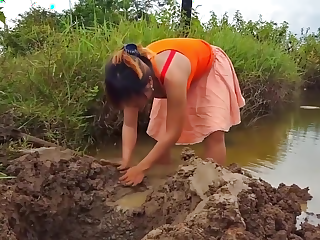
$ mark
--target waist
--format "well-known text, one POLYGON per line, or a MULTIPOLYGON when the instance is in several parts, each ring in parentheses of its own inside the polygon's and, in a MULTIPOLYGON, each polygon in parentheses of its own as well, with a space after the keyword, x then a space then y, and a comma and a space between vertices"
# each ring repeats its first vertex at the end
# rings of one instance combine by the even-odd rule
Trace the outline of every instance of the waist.
POLYGON ((200 78, 209 71, 212 67, 214 63, 215 57, 215 56, 212 51, 211 54, 211 55, 205 58, 201 59, 202 60, 198 62, 196 69, 195 69, 193 78, 200 78))

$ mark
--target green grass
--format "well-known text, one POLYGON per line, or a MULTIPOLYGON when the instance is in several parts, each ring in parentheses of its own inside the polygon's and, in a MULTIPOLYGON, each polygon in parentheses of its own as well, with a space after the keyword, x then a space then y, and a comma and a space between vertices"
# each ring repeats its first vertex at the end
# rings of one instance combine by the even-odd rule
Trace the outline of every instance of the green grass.
POLYGON ((6 174, 0 172, 0 180, 7 179, 12 179, 16 177, 7 176, 6 174))
MULTIPOLYGON (((56 32, 46 25, 40 30, 48 36, 44 48, 24 56, 12 57, 6 54, 0 60, 0 91, 1 97, 0 110, 14 109, 15 121, 19 127, 44 138, 74 147, 92 144, 94 140, 101 140, 119 131, 121 124, 121 113, 110 110, 107 105, 102 109, 103 80, 103 73, 104 65, 110 54, 121 47, 123 43, 134 42, 146 45, 158 39, 181 36, 179 32, 169 24, 164 23, 160 24, 153 20, 149 22, 144 21, 134 22, 123 20, 118 26, 112 26, 107 24, 88 29, 78 28, 74 29, 68 28, 62 33, 56 32)), ((191 30, 190 37, 201 38, 223 49, 231 59, 238 75, 247 103, 242 113, 244 118, 251 120, 261 115, 272 111, 283 103, 292 99, 301 83, 300 69, 293 54, 289 54, 274 41, 259 41, 250 35, 238 32, 228 25, 216 27, 204 28, 199 24, 194 24, 191 30)), ((148 119, 147 113, 144 113, 139 121, 142 125, 147 123, 148 119)))
POLYGON ((5 173, 1 172, 3 170, 2 167, 3 169, 2 164, 0 164, 0 180, 8 179, 12 179, 16 177, 6 175, 5 173))

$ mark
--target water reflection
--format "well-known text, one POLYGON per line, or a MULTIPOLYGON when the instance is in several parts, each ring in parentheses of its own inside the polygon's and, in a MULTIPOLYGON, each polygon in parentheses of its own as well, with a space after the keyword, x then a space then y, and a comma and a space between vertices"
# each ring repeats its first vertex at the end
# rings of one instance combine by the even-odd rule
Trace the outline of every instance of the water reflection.
MULTIPOLYGON (((228 163, 236 162, 243 167, 250 170, 256 175, 261 177, 275 186, 282 182, 286 184, 296 184, 302 187, 310 187, 314 200, 308 204, 308 211, 320 212, 320 206, 315 203, 320 199, 320 191, 317 186, 320 179, 320 139, 320 109, 300 109, 298 105, 295 109, 289 110, 283 112, 277 116, 261 120, 253 126, 249 128, 236 130, 227 134, 227 153, 228 163)), ((155 181, 165 178, 165 175, 174 172, 179 163, 179 158, 182 147, 177 145, 172 151, 174 162, 171 166, 156 166, 147 174, 155 181)), ((141 137, 135 150, 133 163, 136 163, 144 158, 154 145, 154 141, 151 138, 141 137)), ((98 157, 107 158, 119 158, 121 155, 121 148, 120 144, 116 144, 103 147, 97 154, 98 157)), ((320 99, 319 95, 310 95, 307 99, 302 100, 301 105, 311 105, 320 106, 320 99)), ((192 146, 198 155, 202 156, 203 148, 202 144, 192 146)))
POLYGON ((272 167, 267 167, 262 164, 255 166, 249 165, 248 167, 259 173, 258 175, 272 184, 277 185, 282 182, 286 184, 291 184, 295 183, 302 187, 310 187, 310 191, 314 198, 315 199, 308 204, 308 211, 320 212, 320 207, 317 203, 320 198, 320 191, 318 187, 318 183, 320 179, 319 173, 320 167, 320 110, 306 110, 300 109, 295 111, 295 113, 290 116, 291 127, 287 130, 287 137, 278 143, 277 153, 271 157, 272 161, 272 167))

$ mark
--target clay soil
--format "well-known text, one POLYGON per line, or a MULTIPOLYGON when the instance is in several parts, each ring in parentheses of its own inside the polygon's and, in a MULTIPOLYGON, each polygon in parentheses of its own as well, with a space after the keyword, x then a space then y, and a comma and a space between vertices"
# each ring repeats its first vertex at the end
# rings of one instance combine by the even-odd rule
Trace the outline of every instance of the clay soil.
MULTIPOLYGON (((148 179, 140 186, 135 188, 122 187, 118 182, 119 174, 114 166, 102 166, 95 158, 75 156, 72 151, 55 148, 42 148, 21 152, 13 157, 7 152, 2 152, 1 159, 5 173, 16 178, 0 181, 0 239, 15 240, 135 240, 183 240, 187 239, 226 240, 271 240, 302 239, 313 240, 320 239, 320 228, 304 222, 300 228, 296 228, 296 219, 301 213, 300 203, 311 199, 307 189, 300 189, 297 185, 290 186, 280 185, 277 189, 261 179, 255 179, 235 165, 224 168, 197 158, 192 151, 186 149, 182 155, 182 164, 174 175, 168 178, 165 184, 153 189, 148 184, 148 179), (142 207, 130 209, 117 205, 116 201, 125 195, 146 189, 152 190, 142 207)), ((2 132, 2 139, 10 139, 6 135, 2 132)))

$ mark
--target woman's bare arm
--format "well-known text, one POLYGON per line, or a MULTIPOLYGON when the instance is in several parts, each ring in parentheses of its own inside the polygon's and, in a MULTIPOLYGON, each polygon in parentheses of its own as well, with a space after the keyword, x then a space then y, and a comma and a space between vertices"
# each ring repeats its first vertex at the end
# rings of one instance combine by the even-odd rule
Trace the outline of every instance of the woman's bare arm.
POLYGON ((123 161, 128 163, 131 159, 133 150, 135 146, 137 138, 137 129, 138 113, 138 109, 136 108, 125 108, 124 111, 124 120, 122 130, 122 159, 123 161))
POLYGON ((191 65, 189 60, 184 56, 180 54, 176 54, 167 72, 166 77, 164 84, 165 86, 167 97, 167 111, 166 132, 150 152, 138 165, 144 170, 150 168, 155 161, 157 159, 169 148, 176 143, 180 136, 183 128, 183 124, 186 111, 187 97, 187 81, 191 71, 191 65))

